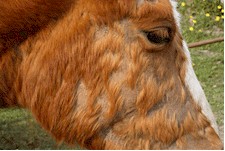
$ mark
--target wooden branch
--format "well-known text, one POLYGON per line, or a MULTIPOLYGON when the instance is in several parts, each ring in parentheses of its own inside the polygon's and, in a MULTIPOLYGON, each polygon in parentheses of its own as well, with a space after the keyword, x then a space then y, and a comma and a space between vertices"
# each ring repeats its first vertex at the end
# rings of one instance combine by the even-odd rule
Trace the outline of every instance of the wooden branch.
POLYGON ((205 40, 201 41, 188 44, 188 47, 191 48, 197 47, 205 45, 214 43, 219 42, 220 42, 224 41, 224 37, 220 37, 218 38, 207 40, 205 40))

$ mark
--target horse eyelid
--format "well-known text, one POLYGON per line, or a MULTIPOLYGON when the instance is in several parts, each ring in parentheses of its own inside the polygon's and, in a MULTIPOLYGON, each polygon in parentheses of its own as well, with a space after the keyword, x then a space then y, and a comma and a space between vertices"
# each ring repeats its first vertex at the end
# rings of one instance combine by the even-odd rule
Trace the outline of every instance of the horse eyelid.
POLYGON ((156 44, 165 44, 170 42, 171 40, 171 29, 166 27, 157 27, 159 28, 155 28, 148 31, 147 30, 143 30, 143 32, 147 38, 149 42, 156 44))

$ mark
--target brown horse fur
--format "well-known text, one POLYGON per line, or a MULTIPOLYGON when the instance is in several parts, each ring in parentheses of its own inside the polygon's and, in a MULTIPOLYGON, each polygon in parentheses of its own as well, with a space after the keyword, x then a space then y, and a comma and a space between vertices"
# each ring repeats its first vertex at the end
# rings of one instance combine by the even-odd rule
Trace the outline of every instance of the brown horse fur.
POLYGON ((81 1, 63 0, 59 6, 55 0, 32 0, 14 1, 6 0, 0 2, 0 43, 5 49, 1 55, 0 66, 0 106, 7 106, 18 105, 29 109, 41 125, 45 129, 60 142, 64 141, 71 145, 77 142, 82 146, 91 149, 221 149, 223 146, 216 132, 185 84, 186 65, 187 58, 183 50, 183 41, 175 21, 171 4, 169 0, 91 0, 81 1), (157 38, 168 39, 162 43, 152 42, 146 31, 157 38), (21 31, 26 32, 25 37, 20 35, 21 31), (49 4, 44 6, 41 2, 49 4))
POLYGON ((50 21, 52 22, 63 16, 65 12, 67 12, 71 6, 71 4, 75 2, 72 0, 56 1, 58 0, 3 0, 1 1, 0 2, 0 19, 0 53, 1 53, 8 48, 13 45, 21 43, 23 41, 29 36, 34 34, 47 25, 50 21))

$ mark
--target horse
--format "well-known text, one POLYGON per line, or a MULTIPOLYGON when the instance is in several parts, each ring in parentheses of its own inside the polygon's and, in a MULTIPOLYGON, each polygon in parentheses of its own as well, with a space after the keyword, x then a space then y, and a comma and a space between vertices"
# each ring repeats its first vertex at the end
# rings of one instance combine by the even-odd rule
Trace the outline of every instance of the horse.
POLYGON ((76 141, 80 146, 90 149, 222 149, 223 145, 218 135, 218 128, 212 111, 193 69, 190 54, 186 43, 181 34, 180 16, 176 9, 177 2, 173 0, 66 0, 59 1, 48 0, 6 0, 0 2, 0 107, 18 106, 30 110, 37 122, 58 142, 65 142, 73 145, 76 141))

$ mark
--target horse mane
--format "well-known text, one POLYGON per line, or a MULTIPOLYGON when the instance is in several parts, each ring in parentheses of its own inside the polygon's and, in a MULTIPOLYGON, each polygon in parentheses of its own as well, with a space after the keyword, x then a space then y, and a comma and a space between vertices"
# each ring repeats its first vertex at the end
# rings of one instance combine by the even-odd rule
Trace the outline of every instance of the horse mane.
POLYGON ((51 22, 57 20, 65 14, 70 8, 75 1, 73 0, 65 0, 61 1, 53 0, 12 0, 3 0, 5 1, 0 1, 0 37, 0 54, 4 51, 11 47, 18 45, 29 37, 35 34, 41 29, 45 27, 51 22))

